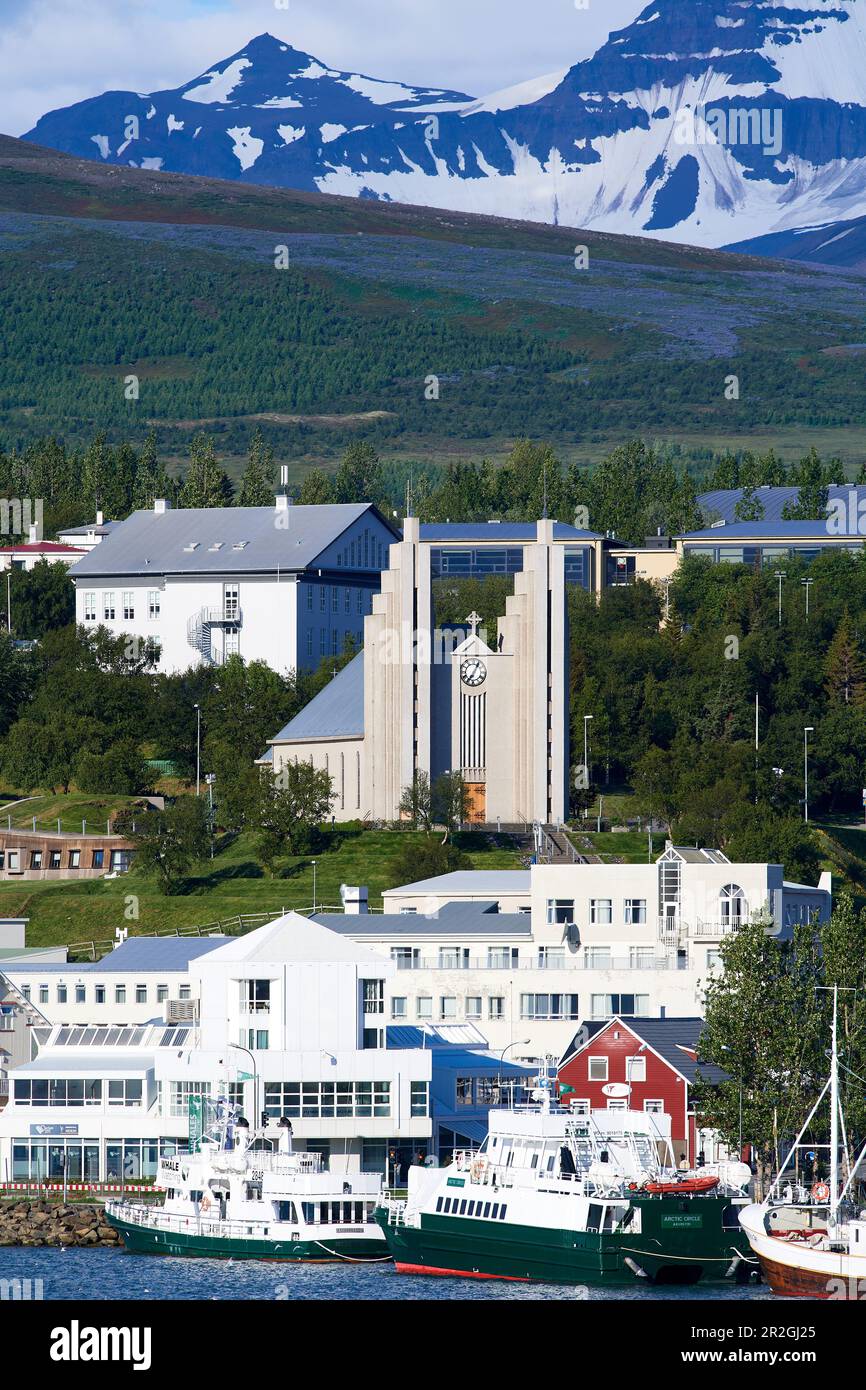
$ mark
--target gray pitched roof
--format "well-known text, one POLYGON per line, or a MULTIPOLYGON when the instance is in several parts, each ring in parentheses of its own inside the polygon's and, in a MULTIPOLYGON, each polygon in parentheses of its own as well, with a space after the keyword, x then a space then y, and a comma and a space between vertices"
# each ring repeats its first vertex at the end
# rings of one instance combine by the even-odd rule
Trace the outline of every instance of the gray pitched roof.
MULTIPOLYGON (((476 541, 481 542, 500 542, 513 545, 535 543, 537 536, 537 523, 490 522, 472 523, 435 523, 420 524, 420 538, 422 542, 439 543, 476 541)), ((586 541, 602 539, 599 534, 575 528, 569 524, 556 521, 554 525, 554 540, 559 541, 586 541)))
MULTIPOLYGON (((703 1080, 715 1085, 730 1079, 728 1073, 712 1063, 697 1063, 690 1051, 698 1048, 706 1023, 699 1017, 650 1018, 625 1016, 620 1019, 644 1042, 691 1083, 703 1080)), ((591 1041, 613 1021, 608 1019, 584 1024, 563 1055, 560 1067, 586 1045, 585 1039, 591 1041)))
MULTIPOLYGON (((762 505, 764 512, 763 522, 780 522, 785 505, 789 502, 797 503, 800 488, 789 486, 759 486, 753 495, 762 505)), ((728 522, 735 522, 735 509, 743 495, 743 488, 715 490, 700 494, 697 499, 702 510, 708 515, 713 514, 728 522)), ((856 492, 858 500, 866 496, 866 485, 834 484, 828 487, 828 502, 841 498, 847 505, 849 492, 856 492)), ((819 523, 809 523, 813 528, 819 523)))
POLYGON ((492 897, 504 892, 529 893, 531 888, 531 875, 529 870, 459 870, 400 886, 388 891, 389 895, 408 894, 415 896, 425 893, 435 894, 443 892, 488 894, 492 897))
POLYGON ((364 737, 364 655, 363 650, 337 674, 269 743, 275 743, 336 737, 364 737))
POLYGON ((230 573, 282 571, 288 573, 311 567, 317 557, 367 511, 396 536, 400 535, 371 504, 334 504, 290 507, 287 527, 276 526, 276 507, 187 509, 170 509, 158 515, 152 511, 136 511, 75 565, 75 579, 109 575, 230 573), (193 551, 184 548, 195 542, 199 543, 193 551))
POLYGON ((41 974, 45 973, 62 974, 74 969, 76 973, 95 973, 149 971, 184 972, 192 961, 223 945, 232 938, 224 936, 207 937, 132 937, 96 962, 57 964, 15 963, 15 969, 8 972, 17 975, 24 973, 41 974))
POLYGON ((410 913, 363 914, 317 914, 313 920, 345 935, 352 936, 395 937, 452 936, 531 937, 531 919, 529 914, 497 912, 495 902, 456 902, 443 905, 438 912, 432 914, 410 913))

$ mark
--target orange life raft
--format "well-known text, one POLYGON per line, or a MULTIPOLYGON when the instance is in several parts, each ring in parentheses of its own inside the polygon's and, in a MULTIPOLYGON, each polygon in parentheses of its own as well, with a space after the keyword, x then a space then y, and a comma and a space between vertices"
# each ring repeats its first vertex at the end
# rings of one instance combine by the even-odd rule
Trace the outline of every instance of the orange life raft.
POLYGON ((687 1176, 680 1180, 672 1181, 651 1181, 646 1184, 645 1191, 654 1194, 697 1194, 709 1192, 719 1184, 718 1176, 706 1175, 704 1176, 687 1176))

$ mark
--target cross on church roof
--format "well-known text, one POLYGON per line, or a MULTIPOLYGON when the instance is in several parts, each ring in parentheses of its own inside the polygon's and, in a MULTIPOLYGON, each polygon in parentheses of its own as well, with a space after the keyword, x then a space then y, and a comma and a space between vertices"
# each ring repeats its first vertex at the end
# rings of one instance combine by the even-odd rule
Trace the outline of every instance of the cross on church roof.
POLYGON ((477 636, 477 630, 483 620, 474 610, 465 620, 472 628, 472 635, 473 637, 477 636))

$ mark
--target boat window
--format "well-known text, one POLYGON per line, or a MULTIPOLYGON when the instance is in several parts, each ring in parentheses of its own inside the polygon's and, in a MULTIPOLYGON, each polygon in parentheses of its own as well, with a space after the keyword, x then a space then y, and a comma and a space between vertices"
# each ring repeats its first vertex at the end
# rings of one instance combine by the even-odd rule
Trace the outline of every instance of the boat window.
POLYGON ((587 1231, 598 1233, 601 1229, 604 1209, 601 1204, 589 1203, 587 1219, 587 1231))
POLYGON ((614 1231, 616 1224, 616 1210, 612 1205, 605 1208, 603 1231, 614 1231))
POLYGON ((311 1224, 315 1224, 315 1204, 308 1202, 302 1202, 302 1208, 303 1216, 306 1223, 311 1224))
POLYGON ((538 1166, 538 1160, 539 1156, 537 1152, 534 1152, 532 1156, 531 1168, 534 1169, 538 1166))
POLYGON ((486 1219, 490 1214, 491 1202, 485 1202, 483 1210, 483 1215, 486 1219))
POLYGON ((722 1227, 726 1230, 739 1230, 739 1221, 738 1208, 732 1205, 728 1205, 723 1209, 722 1218, 722 1227))
POLYGON ((460 1204, 459 1214, 461 1215, 465 1214, 467 1206, 467 1200, 462 1200, 460 1204))
POLYGON ((280 1200, 274 1203, 276 1211, 275 1213, 278 1221, 297 1224, 297 1215, 294 1202, 286 1200, 280 1200))
POLYGON ((443 1208, 443 1199, 441 1196, 437 1199, 436 1210, 437 1212, 441 1212, 443 1208))
POLYGON ((492 1218, 495 1219, 498 1217, 499 1205, 498 1203, 494 1203, 492 1207, 492 1218))
POLYGON ((498 1219, 503 1220, 505 1219, 507 1211, 507 1204, 505 1204, 500 1207, 499 1215, 498 1219))

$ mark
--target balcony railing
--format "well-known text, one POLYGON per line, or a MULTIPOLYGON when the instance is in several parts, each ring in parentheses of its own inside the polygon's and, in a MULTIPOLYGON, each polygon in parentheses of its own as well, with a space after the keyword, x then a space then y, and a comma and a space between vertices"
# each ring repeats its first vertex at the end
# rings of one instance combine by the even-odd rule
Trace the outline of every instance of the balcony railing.
POLYGON ((558 971, 634 970, 640 971, 671 970, 685 968, 681 962, 666 956, 654 956, 651 960, 628 956, 612 956, 605 960, 601 958, 589 959, 581 955, 555 960, 526 959, 502 964, 482 958, 463 959, 455 963, 442 962, 435 958, 419 958, 411 962, 396 962, 399 971, 419 972, 428 971, 438 972, 457 971, 467 972, 482 971, 492 971, 500 973, 510 971, 523 971, 548 973, 558 971))
POLYGON ((658 918, 658 937, 660 941, 674 944, 686 938, 712 939, 722 937, 738 930, 749 922, 747 917, 733 917, 726 919, 708 919, 696 918, 693 922, 678 918, 658 918))

